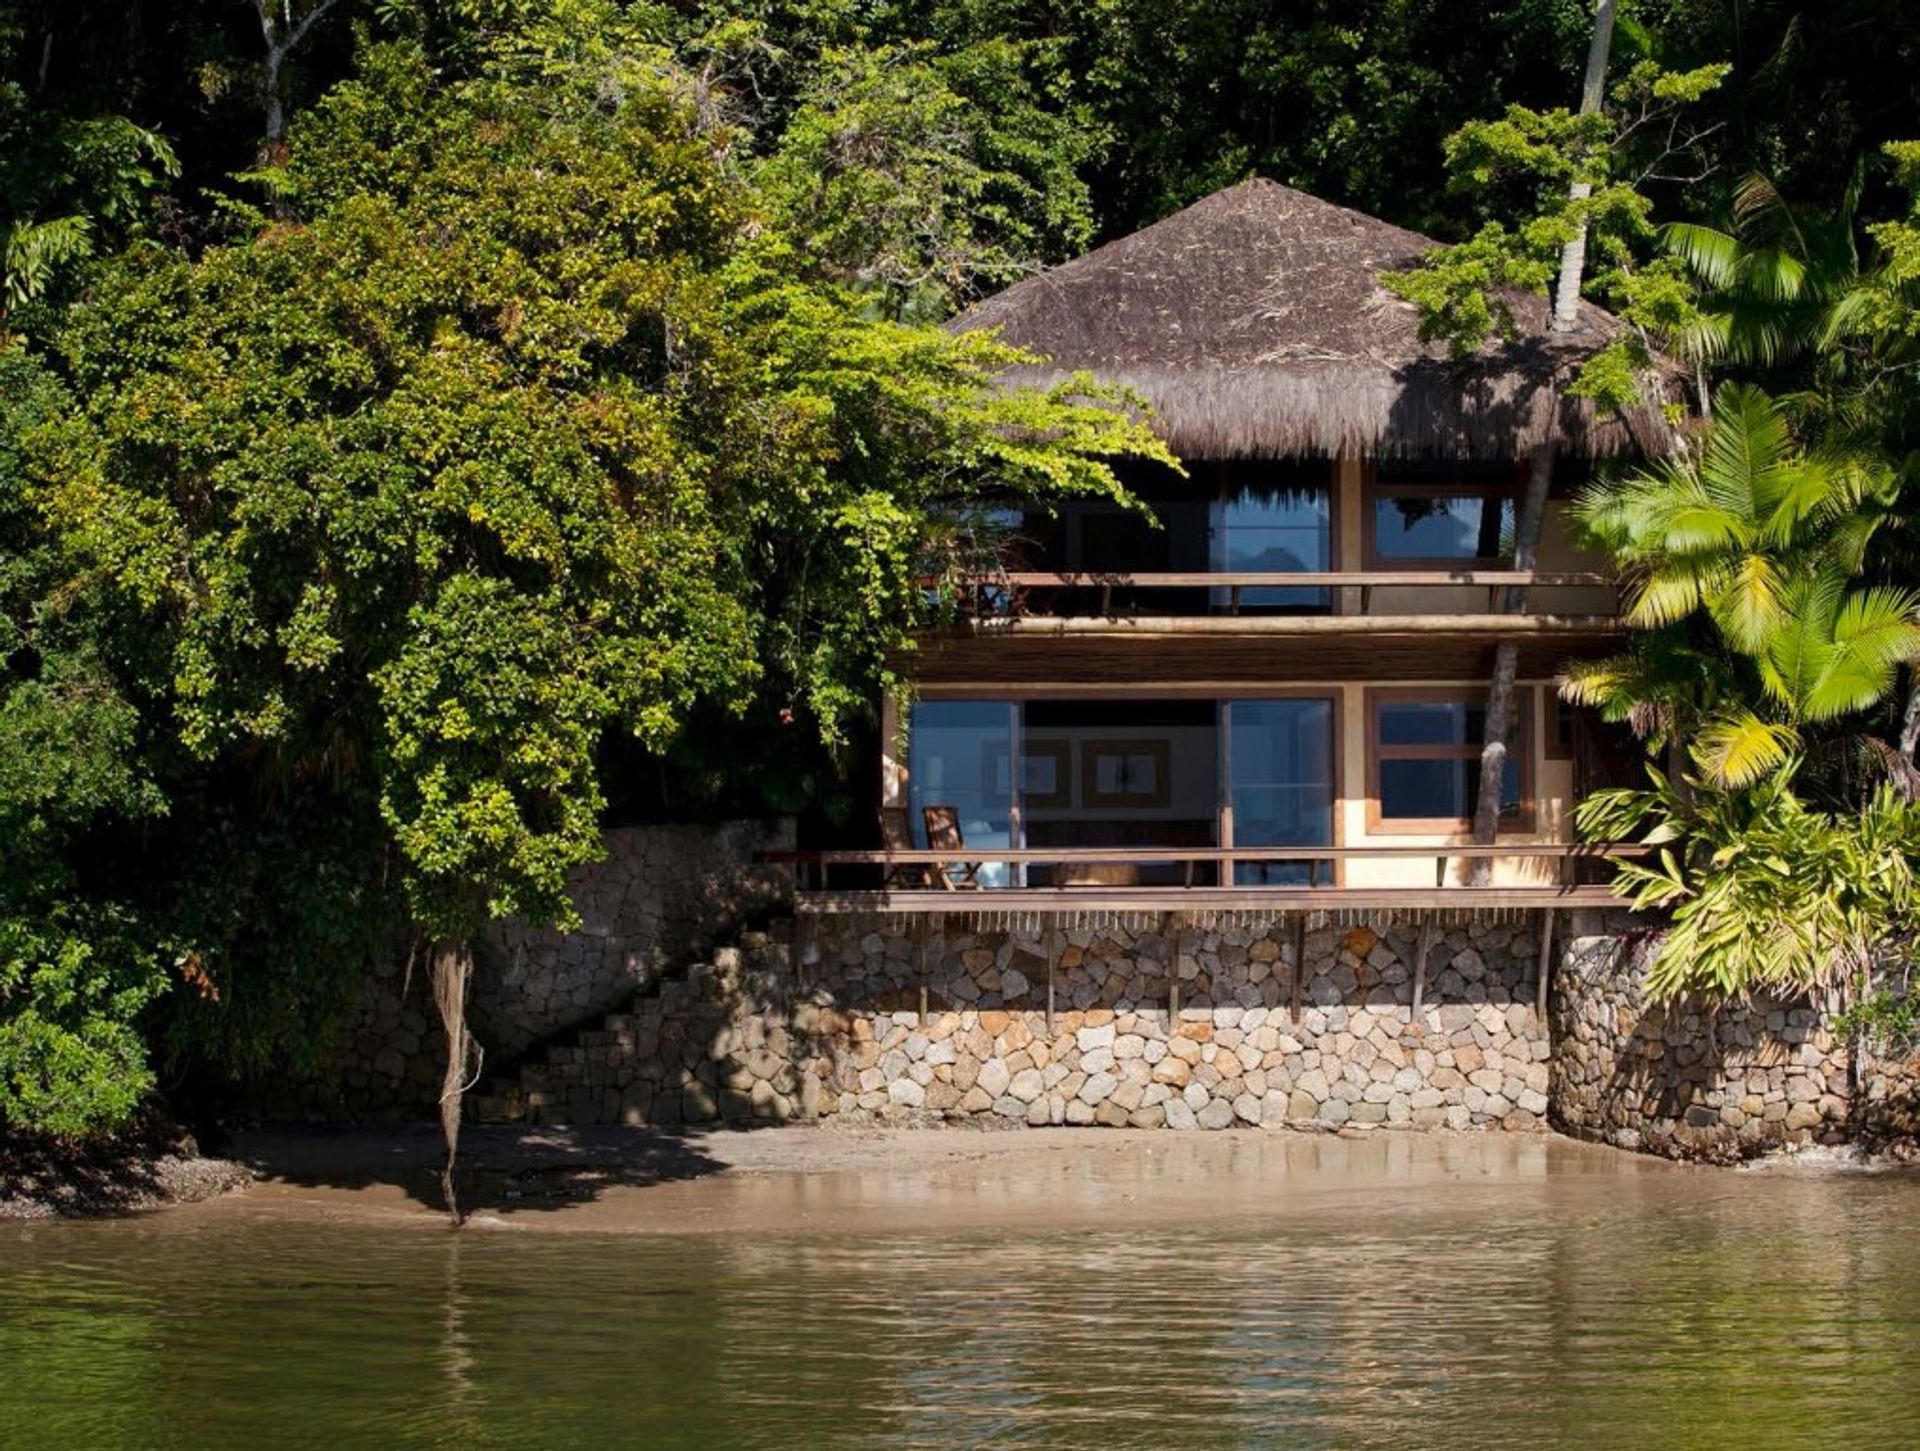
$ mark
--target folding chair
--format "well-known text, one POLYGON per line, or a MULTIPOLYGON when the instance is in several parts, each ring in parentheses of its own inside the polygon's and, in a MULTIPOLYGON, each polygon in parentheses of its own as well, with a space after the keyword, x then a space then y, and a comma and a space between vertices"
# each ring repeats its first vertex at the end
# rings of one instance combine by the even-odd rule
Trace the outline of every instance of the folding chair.
MULTIPOLYGON (((957 807, 952 805, 934 805, 923 808, 923 817, 929 848, 936 851, 962 852, 966 849, 957 807)), ((978 862, 941 863, 937 871, 939 884, 946 889, 979 889, 978 873, 982 864, 978 862)))
MULTIPOLYGON (((909 811, 902 807, 882 807, 879 813, 883 849, 891 852, 912 851, 918 849, 911 833, 909 811)), ((887 866, 883 882, 884 887, 927 889, 935 885, 933 868, 923 863, 899 863, 887 866)))

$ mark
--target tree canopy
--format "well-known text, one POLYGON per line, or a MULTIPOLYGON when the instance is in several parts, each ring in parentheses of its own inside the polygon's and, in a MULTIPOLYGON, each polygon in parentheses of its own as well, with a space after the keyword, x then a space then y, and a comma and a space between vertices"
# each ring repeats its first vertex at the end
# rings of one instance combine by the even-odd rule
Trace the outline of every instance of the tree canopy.
MULTIPOLYGON (((1502 288, 1544 288, 1569 238, 1592 239, 1586 290, 1636 329, 1579 384, 1601 403, 1626 399, 1660 358, 1676 413, 1699 412, 1682 455, 1601 485, 1580 512, 1628 576, 1640 632, 1630 651, 1569 685, 1647 736, 1705 746, 1609 816, 1695 843, 1651 891, 1720 902, 1747 877, 1704 873, 1727 821, 1832 829, 1920 740, 1911 639, 1920 279, 1920 11, 1885 0, 1622 3, 1605 107, 1575 111, 1593 11, 1583 0, 1325 0, 1279 8, 1229 0, 757 0, 745 6, 577 0, 140 0, 110 8, 0 0, 0 1021, 0 1120, 74 1136, 120 1121, 152 1086, 258 1073, 317 1053, 373 955, 467 940, 490 914, 567 920, 566 872, 592 856, 625 762, 665 760, 688 789, 721 776, 830 799, 829 755, 858 732, 983 513, 1008 496, 1120 495, 1116 461, 1166 455, 1118 399, 1082 378, 1046 394, 995 387, 1008 350, 937 326, 968 300, 1257 173, 1432 233, 1452 245, 1397 285, 1463 350, 1509 325, 1502 288)), ((1872 846, 1826 834, 1820 860, 1837 870, 1872 846)), ((1749 980, 1723 956, 1695 982, 1749 980)))

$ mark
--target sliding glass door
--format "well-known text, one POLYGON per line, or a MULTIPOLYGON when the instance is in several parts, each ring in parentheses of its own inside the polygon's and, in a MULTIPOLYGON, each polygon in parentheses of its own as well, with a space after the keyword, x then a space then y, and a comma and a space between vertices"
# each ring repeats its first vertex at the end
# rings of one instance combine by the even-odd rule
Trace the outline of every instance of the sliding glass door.
MULTIPOLYGON (((923 701, 915 706, 909 746, 909 822, 917 844, 927 847, 926 810, 951 809, 965 846, 970 852, 980 847, 1013 847, 1014 795, 1013 775, 1018 713, 1017 703, 1003 701, 923 701)), ((985 886, 1008 886, 1007 865, 995 863, 981 869, 979 880, 985 886)))
MULTIPOLYGON (((1335 790, 1336 714, 1331 698, 1297 698, 1230 701, 1225 705, 1225 775, 1232 814, 1233 848, 1333 846, 1335 790)), ((1332 885, 1334 878, 1330 860, 1275 863, 1235 863, 1234 885, 1332 885)))

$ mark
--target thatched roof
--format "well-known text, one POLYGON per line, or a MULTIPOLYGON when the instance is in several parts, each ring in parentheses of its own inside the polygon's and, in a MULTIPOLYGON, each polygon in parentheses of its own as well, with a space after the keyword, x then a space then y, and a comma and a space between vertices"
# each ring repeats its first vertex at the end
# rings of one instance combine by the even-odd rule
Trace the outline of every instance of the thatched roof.
POLYGON ((1581 361, 1624 329, 1612 315, 1583 302, 1575 330, 1547 336, 1545 298, 1515 294, 1515 320, 1531 334, 1511 344, 1493 340, 1466 363, 1450 360, 1445 345, 1419 339, 1417 310, 1379 286, 1379 274, 1410 266, 1433 240, 1270 181, 1251 180, 1216 193, 1165 220, 1004 290, 954 320, 956 329, 996 328, 1006 341, 1047 358, 1045 366, 1014 369, 1008 381, 1048 383, 1079 369, 1133 387, 1153 402, 1159 429, 1176 452, 1190 459, 1350 453, 1468 457, 1512 456, 1551 436, 1569 455, 1594 456, 1659 449, 1667 430, 1656 407, 1597 417, 1592 406, 1560 391, 1581 361))

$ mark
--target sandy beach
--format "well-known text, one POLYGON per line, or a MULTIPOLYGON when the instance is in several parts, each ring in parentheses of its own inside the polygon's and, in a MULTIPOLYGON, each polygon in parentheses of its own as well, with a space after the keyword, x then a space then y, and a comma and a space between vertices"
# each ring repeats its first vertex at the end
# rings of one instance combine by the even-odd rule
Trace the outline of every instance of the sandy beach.
MULTIPOLYGON (((555 1130, 470 1129, 462 1138, 462 1196, 471 1229, 637 1233, 860 1232, 1111 1224, 1116 1214, 1156 1224, 1335 1216, 1355 1211, 1381 1189, 1445 1188, 1454 1205, 1486 1184, 1510 1199, 1516 1184, 1601 1193, 1654 1178, 1719 1181, 1722 1175, 1548 1135, 1379 1133, 1347 1136, 1258 1131, 1207 1135, 1102 1130, 982 1131, 930 1128, 844 1130, 798 1127, 755 1131, 555 1130)), ((369 1129, 271 1129, 241 1135, 230 1151, 257 1176, 239 1192, 169 1211, 175 1215, 371 1221, 430 1229, 445 1226, 436 1184, 438 1135, 426 1125, 369 1129)))

